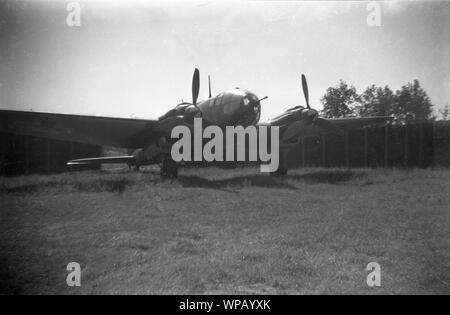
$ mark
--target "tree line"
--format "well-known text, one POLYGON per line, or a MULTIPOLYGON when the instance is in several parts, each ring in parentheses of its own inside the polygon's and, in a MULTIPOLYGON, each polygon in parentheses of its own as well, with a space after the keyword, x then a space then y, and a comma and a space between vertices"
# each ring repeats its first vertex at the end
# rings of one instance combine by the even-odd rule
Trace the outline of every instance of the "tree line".
POLYGON ((448 104, 439 112, 440 117, 433 115, 433 106, 427 93, 420 85, 419 81, 415 80, 403 86, 398 90, 394 92, 388 86, 380 87, 373 85, 367 87, 363 93, 358 94, 356 88, 352 85, 347 84, 345 81, 341 80, 337 86, 328 88, 325 95, 321 99, 323 106, 322 115, 327 118, 339 118, 353 116, 363 117, 372 116, 393 116, 396 122, 403 123, 410 121, 420 121, 441 119, 446 120, 450 119, 450 113, 448 104))

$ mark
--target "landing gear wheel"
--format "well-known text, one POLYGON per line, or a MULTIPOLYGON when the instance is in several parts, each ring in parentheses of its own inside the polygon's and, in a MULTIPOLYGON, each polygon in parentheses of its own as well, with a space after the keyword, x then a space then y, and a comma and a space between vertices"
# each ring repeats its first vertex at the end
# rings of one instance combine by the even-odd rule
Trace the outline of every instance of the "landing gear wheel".
POLYGON ((160 173, 162 178, 176 179, 178 176, 178 165, 169 157, 167 157, 163 156, 161 166, 160 173))
POLYGON ((285 153, 280 152, 280 162, 277 171, 270 173, 271 176, 286 176, 288 172, 287 163, 287 154, 285 153))
POLYGON ((287 168, 281 167, 279 167, 277 171, 270 173, 271 176, 286 176, 287 174, 287 168))

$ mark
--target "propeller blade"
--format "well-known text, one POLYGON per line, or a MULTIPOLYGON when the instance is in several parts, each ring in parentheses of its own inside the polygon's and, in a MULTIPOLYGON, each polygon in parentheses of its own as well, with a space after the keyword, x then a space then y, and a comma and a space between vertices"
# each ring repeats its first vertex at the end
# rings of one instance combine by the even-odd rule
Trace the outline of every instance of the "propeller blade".
POLYGON ((309 94, 308 87, 305 75, 303 73, 302 76, 302 84, 303 92, 305 97, 306 103, 308 109, 312 109, 311 108, 309 104, 309 94))
POLYGON ((314 120, 313 123, 325 131, 328 132, 335 134, 341 135, 344 134, 344 131, 330 122, 325 119, 321 118, 318 118, 314 120))
POLYGON ((197 106, 197 101, 199 93, 200 80, 199 75, 199 70, 196 68, 194 72, 192 83, 192 93, 193 105, 197 106))
POLYGON ((211 88, 210 76, 208 74, 208 79, 209 93, 209 98, 211 98, 212 97, 211 88))

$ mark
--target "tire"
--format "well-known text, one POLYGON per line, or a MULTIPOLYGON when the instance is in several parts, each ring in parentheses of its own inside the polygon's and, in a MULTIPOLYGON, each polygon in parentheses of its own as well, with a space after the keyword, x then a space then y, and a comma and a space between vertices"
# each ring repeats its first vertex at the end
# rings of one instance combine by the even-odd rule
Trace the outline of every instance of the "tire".
POLYGON ((277 171, 270 173, 271 176, 286 176, 287 174, 287 170, 288 172, 287 168, 283 167, 280 166, 277 171))
POLYGON ((176 179, 178 176, 178 165, 169 157, 163 157, 162 160, 160 171, 161 178, 166 179, 164 178, 171 179, 176 179))

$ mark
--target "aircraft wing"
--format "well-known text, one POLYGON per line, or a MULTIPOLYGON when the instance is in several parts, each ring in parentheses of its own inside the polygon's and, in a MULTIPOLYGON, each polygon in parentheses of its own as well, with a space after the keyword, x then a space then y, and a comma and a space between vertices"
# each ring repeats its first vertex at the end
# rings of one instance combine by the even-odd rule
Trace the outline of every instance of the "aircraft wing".
POLYGON ((70 141, 98 145, 103 145, 127 148, 138 148, 149 142, 152 133, 152 129, 157 120, 148 120, 91 116, 86 116, 59 114, 4 110, 0 110, 0 131, 16 134, 40 137, 66 141, 70 141))
POLYGON ((326 133, 334 134, 343 136, 345 134, 345 130, 360 129, 366 126, 384 124, 391 120, 391 117, 377 117, 355 118, 328 119, 322 118, 317 118, 312 124, 308 125, 305 124, 300 121, 290 124, 283 133, 282 138, 282 147, 289 149, 299 144, 300 136, 304 136, 308 137, 313 136, 317 136, 326 133))
POLYGON ((346 118, 323 119, 335 126, 342 129, 357 129, 361 128, 365 126, 380 124, 385 123, 392 120, 394 118, 387 116, 380 116, 376 117, 364 117, 358 118, 354 117, 346 118))
POLYGON ((308 136, 314 136, 319 135, 324 133, 328 133, 340 135, 344 135, 345 130, 363 129, 363 127, 377 125, 382 125, 390 121, 392 121, 393 117, 373 117, 355 118, 338 118, 334 119, 318 118, 312 125, 301 128, 297 128, 296 131, 299 135, 308 136))

